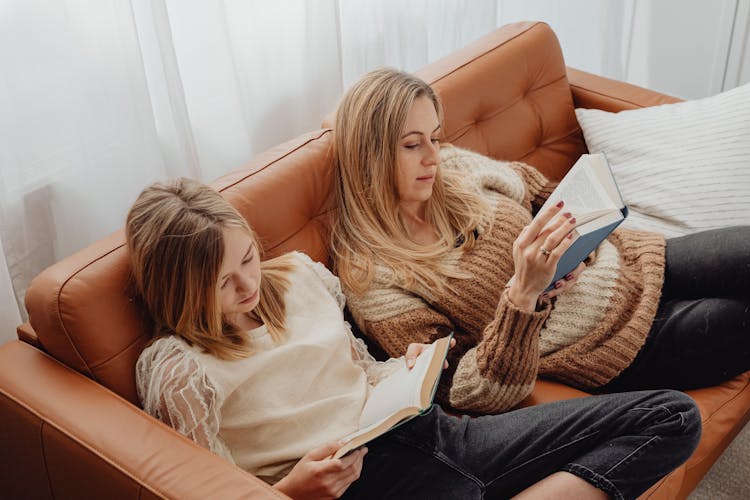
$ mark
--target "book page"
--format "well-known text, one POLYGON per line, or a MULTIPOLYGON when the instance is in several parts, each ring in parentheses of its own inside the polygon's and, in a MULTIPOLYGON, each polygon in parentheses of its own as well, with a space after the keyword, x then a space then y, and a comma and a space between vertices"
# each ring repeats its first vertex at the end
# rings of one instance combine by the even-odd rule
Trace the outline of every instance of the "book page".
POLYGON ((579 226, 597 218, 604 214, 619 210, 619 206, 612 199, 608 190, 604 188, 596 171, 597 163, 589 160, 590 155, 583 155, 571 169, 545 203, 540 212, 556 204, 562 199, 565 203, 565 211, 571 212, 578 220, 579 226))
POLYGON ((409 371, 404 362, 399 370, 387 377, 371 390, 360 418, 360 429, 343 438, 347 443, 335 453, 335 457, 343 456, 350 451, 426 410, 432 401, 453 334, 437 340, 430 345, 416 358, 414 367, 409 371))
POLYGON ((360 420, 360 428, 364 428, 380 421, 400 409, 408 407, 420 407, 420 393, 423 381, 431 360, 435 353, 436 344, 432 343, 417 358, 414 366, 410 371, 406 366, 405 362, 398 370, 384 379, 372 389, 363 410, 360 420))

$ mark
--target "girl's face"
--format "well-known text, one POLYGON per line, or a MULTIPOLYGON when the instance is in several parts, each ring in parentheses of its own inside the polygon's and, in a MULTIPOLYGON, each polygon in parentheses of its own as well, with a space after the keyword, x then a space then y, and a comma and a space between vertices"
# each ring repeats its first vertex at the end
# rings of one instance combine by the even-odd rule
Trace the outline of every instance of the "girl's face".
POLYGON ((242 227, 228 227, 223 229, 224 251, 224 257, 220 269, 217 290, 222 314, 233 320, 237 314, 249 313, 259 304, 261 279, 260 262, 255 241, 242 227))
POLYGON ((402 134, 399 141, 397 156, 396 186, 400 204, 425 203, 431 196, 436 174, 439 164, 439 145, 438 136, 440 125, 436 110, 430 98, 423 96, 415 99, 408 114, 402 134))

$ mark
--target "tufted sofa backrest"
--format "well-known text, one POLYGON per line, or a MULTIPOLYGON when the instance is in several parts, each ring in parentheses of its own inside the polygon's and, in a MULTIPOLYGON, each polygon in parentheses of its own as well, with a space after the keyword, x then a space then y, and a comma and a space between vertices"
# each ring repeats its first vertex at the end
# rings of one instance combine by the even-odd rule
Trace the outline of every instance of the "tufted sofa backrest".
POLYGON ((545 23, 527 22, 507 25, 416 73, 432 85, 443 103, 444 113, 443 133, 447 141, 497 159, 523 161, 536 167, 548 177, 560 179, 586 149, 584 140, 574 112, 574 105, 561 50, 555 34, 545 23))
MULTIPOLYGON (((447 140, 497 158, 527 161, 552 177, 560 178, 585 149, 573 110, 573 103, 560 48, 552 31, 543 23, 518 23, 496 31, 417 73, 433 85, 441 98, 445 112, 444 133, 447 140)), ((30 322, 43 349, 63 363, 88 376, 137 405, 134 375, 135 362, 149 338, 149 320, 128 292, 128 260, 122 230, 49 267, 32 281, 25 298, 30 322)), ((237 171, 227 174, 212 184, 246 217, 259 235, 267 258, 297 248, 319 261, 329 263, 326 223, 331 213, 331 130, 318 130, 268 150, 237 171)))
MULTIPOLYGON (((31 324, 43 348, 56 359, 102 384, 132 402, 138 405, 134 374, 135 361, 150 338, 150 323, 147 315, 132 298, 128 285, 128 258, 123 231, 121 230, 46 269, 32 281, 25 298, 31 324)), ((304 135, 266 151, 241 169, 226 175, 212 183, 249 221, 258 234, 267 258, 295 249, 302 250, 318 261, 327 262, 325 221, 330 212, 331 163, 330 158, 330 131, 321 130, 304 135)))

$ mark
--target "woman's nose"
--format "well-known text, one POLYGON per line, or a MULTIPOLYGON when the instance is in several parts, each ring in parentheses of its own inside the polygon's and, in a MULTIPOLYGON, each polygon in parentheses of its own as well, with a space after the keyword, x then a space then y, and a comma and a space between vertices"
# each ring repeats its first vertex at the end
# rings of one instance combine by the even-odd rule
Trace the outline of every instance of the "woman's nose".
POLYGON ((428 144, 427 153, 424 159, 424 163, 428 165, 433 165, 439 162, 439 152, 440 146, 430 141, 428 144))

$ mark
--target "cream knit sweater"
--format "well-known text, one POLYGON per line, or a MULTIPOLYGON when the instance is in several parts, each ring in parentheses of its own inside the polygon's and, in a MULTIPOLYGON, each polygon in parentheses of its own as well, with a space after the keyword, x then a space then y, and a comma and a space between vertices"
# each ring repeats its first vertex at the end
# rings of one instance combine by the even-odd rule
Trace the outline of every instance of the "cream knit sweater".
POLYGON ((601 245, 575 285, 540 311, 530 313, 519 310, 508 299, 504 286, 513 274, 512 244, 524 226, 530 223, 532 206, 540 206, 555 186, 532 167, 519 163, 498 162, 472 152, 447 146, 441 152, 442 168, 464 171, 468 182, 479 191, 491 207, 477 229, 479 236, 472 250, 453 249, 446 257, 473 277, 469 279, 450 279, 452 289, 440 294, 428 290, 406 289, 401 279, 381 263, 376 263, 374 280, 366 293, 358 295, 344 288, 352 314, 362 331, 379 343, 389 355, 403 353, 410 342, 430 342, 443 335, 446 328, 455 331, 457 346, 449 352, 450 368, 441 380, 437 400, 458 410, 483 413, 496 413, 512 408, 532 391, 536 376, 545 376, 588 391, 608 382, 630 364, 645 341, 658 305, 664 273, 664 239, 659 235, 618 229, 601 245))

